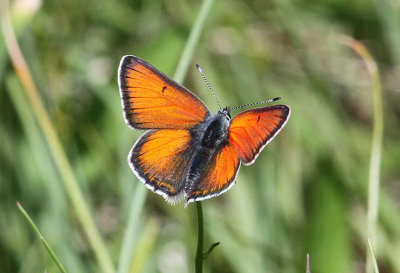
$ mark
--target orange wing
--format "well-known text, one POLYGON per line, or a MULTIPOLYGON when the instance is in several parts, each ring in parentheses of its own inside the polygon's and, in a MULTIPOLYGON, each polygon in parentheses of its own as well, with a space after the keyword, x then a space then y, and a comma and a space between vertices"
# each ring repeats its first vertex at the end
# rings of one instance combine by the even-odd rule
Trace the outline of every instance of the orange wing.
POLYGON ((272 106, 254 109, 243 112, 233 118, 229 130, 229 141, 237 151, 240 158, 245 165, 249 165, 253 163, 260 152, 280 131, 286 123, 290 115, 290 108, 285 105, 275 105, 272 106))
POLYGON ((136 142, 129 155, 128 160, 133 171, 141 180, 145 185, 153 191, 161 195, 170 203, 175 203, 183 194, 183 192, 188 166, 193 154, 192 138, 188 130, 162 129, 160 130, 151 130, 147 132, 136 142))
POLYGON ((228 143, 215 153, 208 166, 204 174, 190 184, 186 186, 185 191, 187 199, 186 204, 192 202, 211 198, 219 195, 230 189, 234 184, 240 165, 240 161, 237 153, 234 147, 228 143))
POLYGON ((128 55, 122 58, 119 69, 119 84, 124 116, 127 124, 136 129, 159 129, 163 128, 170 129, 185 129, 190 128, 204 120, 209 113, 205 105, 193 94, 188 90, 174 81, 145 61, 137 57, 128 55))

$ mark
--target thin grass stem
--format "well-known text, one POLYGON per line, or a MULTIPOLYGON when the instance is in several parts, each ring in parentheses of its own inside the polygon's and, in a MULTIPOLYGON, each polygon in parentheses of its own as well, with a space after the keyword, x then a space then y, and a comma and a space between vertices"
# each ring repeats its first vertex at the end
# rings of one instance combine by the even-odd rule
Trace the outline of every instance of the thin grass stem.
MULTIPOLYGON (((382 94, 380 77, 377 65, 372 56, 363 44, 349 37, 346 36, 342 38, 343 43, 352 48, 363 60, 371 77, 372 85, 373 113, 373 130, 369 171, 368 194, 367 230, 367 234, 372 242, 376 242, 376 229, 378 216, 379 202, 380 174, 381 157, 382 153, 383 129, 383 111, 382 94)), ((372 260, 368 249, 367 248, 366 258, 367 262, 366 267, 368 273, 372 273, 372 260)))
POLYGON ((195 272, 198 273, 202 273, 204 256, 203 254, 204 238, 204 228, 203 215, 202 206, 201 202, 195 202, 196 204, 198 223, 197 221, 198 227, 198 234, 197 249, 195 259, 195 272))

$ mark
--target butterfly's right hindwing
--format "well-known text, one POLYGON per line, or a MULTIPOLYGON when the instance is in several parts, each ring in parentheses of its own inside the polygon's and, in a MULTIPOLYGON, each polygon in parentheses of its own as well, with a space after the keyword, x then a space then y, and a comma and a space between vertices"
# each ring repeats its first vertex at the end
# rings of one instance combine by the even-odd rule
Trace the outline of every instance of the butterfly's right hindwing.
POLYGON ((229 143, 225 143, 216 148, 216 150, 209 154, 195 154, 193 161, 189 170, 187 182, 185 188, 185 194, 187 199, 186 203, 203 200, 217 196, 230 189, 233 185, 240 167, 240 161, 237 153, 233 146, 229 143))

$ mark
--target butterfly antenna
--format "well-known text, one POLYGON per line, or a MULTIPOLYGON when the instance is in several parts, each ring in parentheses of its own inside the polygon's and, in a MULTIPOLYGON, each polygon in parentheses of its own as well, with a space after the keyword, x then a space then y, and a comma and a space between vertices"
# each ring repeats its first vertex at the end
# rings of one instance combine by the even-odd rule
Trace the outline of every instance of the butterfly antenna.
POLYGON ((211 91, 217 102, 220 108, 221 111, 222 109, 220 102, 212 88, 205 76, 200 66, 201 65, 196 64, 197 69, 198 69, 207 85, 211 91))
POLYGON ((275 97, 275 98, 263 101, 257 102, 246 104, 239 106, 237 106, 230 109, 232 110, 244 107, 256 105, 261 104, 273 102, 281 99, 281 97, 275 97))

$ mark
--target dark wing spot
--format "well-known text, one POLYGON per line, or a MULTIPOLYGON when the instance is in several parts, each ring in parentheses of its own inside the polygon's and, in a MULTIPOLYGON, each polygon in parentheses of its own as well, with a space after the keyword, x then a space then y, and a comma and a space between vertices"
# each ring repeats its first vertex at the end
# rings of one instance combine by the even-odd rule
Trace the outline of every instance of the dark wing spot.
POLYGON ((163 86, 162 91, 163 94, 164 92, 167 88, 167 86, 163 86))
POLYGON ((258 116, 257 120, 257 124, 259 122, 260 118, 260 116, 258 116))

